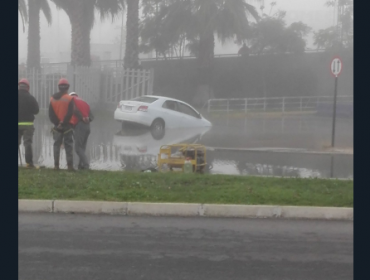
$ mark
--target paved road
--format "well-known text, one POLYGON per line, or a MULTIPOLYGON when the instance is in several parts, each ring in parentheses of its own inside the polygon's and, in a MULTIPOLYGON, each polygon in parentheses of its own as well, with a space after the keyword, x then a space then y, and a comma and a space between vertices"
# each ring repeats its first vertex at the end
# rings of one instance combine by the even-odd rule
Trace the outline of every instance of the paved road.
POLYGON ((228 219, 100 216, 45 214, 19 214, 19 279, 56 280, 75 280, 144 279, 173 280, 178 279, 235 280, 239 279, 264 280, 344 280, 353 279, 353 222, 252 219, 228 219))

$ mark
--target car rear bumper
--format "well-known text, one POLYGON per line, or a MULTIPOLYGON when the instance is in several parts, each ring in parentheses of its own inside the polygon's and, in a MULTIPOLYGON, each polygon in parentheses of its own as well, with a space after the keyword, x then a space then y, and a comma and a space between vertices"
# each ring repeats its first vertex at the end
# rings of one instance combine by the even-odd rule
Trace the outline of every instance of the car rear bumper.
POLYGON ((141 124, 147 126, 151 126, 152 122, 152 118, 145 112, 128 113, 123 112, 119 109, 117 108, 114 113, 114 119, 120 121, 124 121, 141 124))

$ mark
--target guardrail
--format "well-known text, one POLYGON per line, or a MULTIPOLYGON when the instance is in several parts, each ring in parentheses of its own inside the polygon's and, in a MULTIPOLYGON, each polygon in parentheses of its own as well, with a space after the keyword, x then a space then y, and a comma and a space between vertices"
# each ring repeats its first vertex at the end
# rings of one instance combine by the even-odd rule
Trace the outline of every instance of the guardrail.
MULTIPOLYGON (((297 112, 317 111, 319 105, 324 104, 333 104, 333 96, 304 96, 300 97, 284 97, 262 98, 245 98, 215 99, 209 99, 207 103, 207 113, 218 112, 242 112, 246 113, 255 112, 278 112, 282 113, 297 112)), ((344 103, 353 104, 353 96, 344 96, 337 96, 337 103, 344 103)))

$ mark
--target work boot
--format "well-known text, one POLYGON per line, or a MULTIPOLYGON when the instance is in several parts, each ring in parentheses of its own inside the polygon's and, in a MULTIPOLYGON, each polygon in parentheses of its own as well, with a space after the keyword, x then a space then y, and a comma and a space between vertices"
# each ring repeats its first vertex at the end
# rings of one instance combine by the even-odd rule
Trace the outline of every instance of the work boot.
POLYGON ((54 166, 54 170, 59 171, 60 170, 59 166, 54 166))
POLYGON ((75 172, 76 171, 73 166, 68 166, 67 170, 73 172, 75 172))
POLYGON ((27 163, 25 167, 27 169, 33 169, 36 167, 32 164, 27 163))

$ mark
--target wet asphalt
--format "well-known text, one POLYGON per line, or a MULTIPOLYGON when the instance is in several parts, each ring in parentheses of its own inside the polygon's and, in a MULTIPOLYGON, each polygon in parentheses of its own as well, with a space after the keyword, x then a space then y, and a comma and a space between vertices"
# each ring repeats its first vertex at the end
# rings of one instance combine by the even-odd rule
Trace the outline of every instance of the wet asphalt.
POLYGON ((268 219, 229 219, 207 218, 137 217, 86 215, 41 214, 19 213, 19 280, 26 280, 69 280, 100 279, 104 280, 115 279, 187 279, 222 280, 226 279, 281 280, 346 280, 353 279, 353 222, 268 219))

